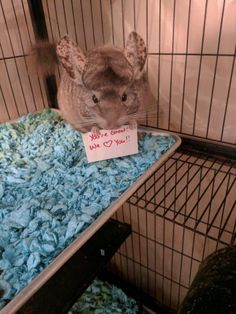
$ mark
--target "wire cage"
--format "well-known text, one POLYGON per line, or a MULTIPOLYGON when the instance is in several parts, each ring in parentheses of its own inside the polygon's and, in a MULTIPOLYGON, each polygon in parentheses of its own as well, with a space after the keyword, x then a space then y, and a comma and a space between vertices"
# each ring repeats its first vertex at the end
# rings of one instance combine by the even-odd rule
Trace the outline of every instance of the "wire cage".
POLYGON ((192 281, 202 260, 212 252, 224 246, 235 244, 236 228, 236 78, 235 66, 236 45, 236 0, 86 0, 44 0, 40 1, 28 0, 1 0, 0 5, 0 19, 2 29, 0 33, 0 70, 1 74, 0 97, 0 122, 11 120, 28 113, 40 110, 48 106, 56 107, 56 86, 59 82, 62 69, 58 66, 54 77, 43 78, 40 73, 35 73, 27 57, 28 51, 37 38, 55 41, 67 33, 86 51, 98 45, 109 43, 123 48, 129 33, 134 29, 144 38, 148 51, 148 58, 146 66, 151 89, 156 101, 156 114, 147 115, 146 125, 156 128, 180 134, 185 144, 152 176, 143 185, 115 215, 115 219, 130 223, 132 227, 132 235, 119 250, 110 263, 109 270, 115 273, 155 299, 173 309, 178 308, 192 281))
POLYGON ((179 307, 201 263, 209 254, 222 247, 235 244, 236 218, 236 202, 235 198, 236 186, 236 166, 235 162, 213 158, 208 155, 204 156, 200 153, 192 153, 187 150, 180 149, 136 192, 116 215, 116 219, 132 224, 132 237, 126 241, 114 258, 110 266, 112 271, 118 274, 124 279, 169 307, 174 309, 179 307))

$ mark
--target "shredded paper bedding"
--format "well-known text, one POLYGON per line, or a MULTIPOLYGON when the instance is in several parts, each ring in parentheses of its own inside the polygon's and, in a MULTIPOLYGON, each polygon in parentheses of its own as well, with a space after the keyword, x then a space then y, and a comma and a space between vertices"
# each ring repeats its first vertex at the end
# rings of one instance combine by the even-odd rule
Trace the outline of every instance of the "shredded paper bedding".
POLYGON ((107 208, 126 190, 155 162, 159 159, 164 152, 174 144, 175 140, 173 136, 157 136, 145 135, 143 139, 139 141, 139 153, 135 155, 88 164, 80 133, 74 130, 62 120, 58 114, 49 110, 45 110, 40 113, 27 115, 14 124, 0 124, 0 309, 31 281, 38 274, 107 208))
POLYGON ((132 298, 128 296, 120 289, 115 286, 103 281, 96 279, 88 288, 75 304, 73 306, 67 314, 112 314, 116 313, 127 314, 136 314, 139 312, 139 308, 137 302, 132 298))

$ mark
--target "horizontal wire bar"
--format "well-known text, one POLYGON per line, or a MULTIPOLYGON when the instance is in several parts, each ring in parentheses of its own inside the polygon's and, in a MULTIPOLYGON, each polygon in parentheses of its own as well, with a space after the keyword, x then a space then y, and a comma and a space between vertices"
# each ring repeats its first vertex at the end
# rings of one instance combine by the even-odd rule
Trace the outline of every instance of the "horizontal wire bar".
MULTIPOLYGON (((193 135, 189 133, 177 131, 176 129, 175 134, 184 135, 184 136, 189 137, 196 139, 202 140, 206 140, 206 138, 206 137, 195 134, 193 135)), ((219 144, 231 145, 235 146, 235 142, 233 142, 225 140, 224 141, 215 139, 207 139, 209 141, 219 144)), ((158 130, 168 131, 168 129, 166 128, 162 128, 158 126, 158 130)), ((140 127, 144 126, 142 127, 148 126, 144 124, 140 124, 140 127)))
MULTIPOLYGON (((210 169, 213 171, 217 171, 219 169, 217 168, 213 168, 215 167, 205 165, 197 164, 195 165, 201 168, 210 169)), ((221 164, 221 160, 218 160, 214 159, 216 162, 217 164, 221 164)), ((173 159, 177 161, 180 160, 172 156, 171 159, 173 159)), ((222 173, 226 173, 228 171, 224 170, 219 171, 222 173)), ((230 173, 231 176, 236 176, 236 172, 234 173, 230 173)), ((186 161, 187 164, 192 164, 192 162, 186 161)), ((234 166, 235 165, 232 165, 232 169, 235 169, 234 166)), ((212 161, 213 159, 211 160, 211 158, 209 158, 209 162, 210 161, 212 161)), ((201 156, 199 159, 199 160, 201 159, 203 160, 201 156)), ((193 154, 192 157, 195 157, 193 154)), ((180 161, 182 161, 181 159, 180 161)), ((230 165, 231 167, 231 164, 230 165)))
POLYGON ((233 53, 224 54, 218 53, 198 53, 180 52, 154 52, 156 53, 149 52, 148 55, 165 55, 169 56, 167 55, 173 56, 171 55, 182 56, 199 56, 214 57, 218 57, 216 56, 223 57, 235 57, 235 54, 233 53))
POLYGON ((172 247, 165 243, 163 243, 155 239, 154 241, 154 239, 149 237, 150 236, 145 236, 142 234, 141 234, 134 230, 132 230, 132 233, 138 235, 138 236, 150 241, 161 246, 164 246, 170 250, 181 255, 182 255, 187 258, 192 259, 197 262, 201 262, 202 261, 196 258, 191 255, 187 255, 187 254, 181 251, 179 251, 173 247, 172 247))
POLYGON ((9 60, 19 58, 24 58, 28 56, 27 54, 20 54, 22 55, 8 56, 10 57, 4 56, 5 57, 0 57, 0 61, 9 60))
POLYGON ((179 286, 184 287, 182 288, 188 289, 189 287, 182 284, 183 283, 178 282, 171 278, 170 278, 163 274, 157 271, 152 269, 145 265, 144 265, 137 261, 133 259, 128 256, 127 256, 120 252, 116 252, 116 254, 118 254, 122 256, 132 262, 136 264, 141 267, 142 267, 148 271, 152 272, 162 277, 163 278, 172 282, 179 286))
MULTIPOLYGON (((219 240, 215 237, 209 234, 206 234, 206 233, 199 230, 194 229, 194 227, 191 227, 186 224, 183 225, 183 223, 168 217, 169 216, 162 216, 164 215, 157 213, 159 212, 155 212, 154 214, 159 217, 167 220, 168 221, 173 223, 173 222, 179 226, 187 229, 202 236, 209 238, 209 239, 224 245, 229 245, 229 242, 223 240, 219 240)), ((139 204, 137 206, 138 209, 146 210, 146 207, 144 207, 139 204)), ((228 231, 229 230, 224 230, 224 232, 230 235, 232 235, 232 232, 228 231)), ((201 221, 202 226, 203 225, 207 225, 207 223, 203 221, 201 221)), ((216 226, 214 226, 214 228, 219 230, 220 228, 216 226)), ((184 216, 184 214, 180 213, 179 216, 184 216)), ((160 205, 158 206, 164 209, 164 207, 160 205)), ((191 217, 190 219, 194 220, 195 219, 191 217)), ((170 211, 174 213, 173 209, 172 211, 171 209, 170 211)), ((235 230, 236 232, 236 228, 235 226, 235 230)), ((131 205, 133 204, 131 203, 130 203, 131 205)), ((137 233, 137 234, 141 235, 138 233, 137 233)))
MULTIPOLYGON (((175 223, 177 223, 177 221, 172 219, 165 215, 157 212, 153 213, 153 211, 146 208, 146 204, 145 203, 145 207, 138 204, 137 207, 142 210, 148 210, 149 213, 154 214, 164 219, 167 219, 175 223)), ((188 219, 189 223, 191 220, 193 223, 197 221, 197 218, 191 217, 189 217, 188 219)), ((216 225, 213 225, 212 228, 217 229, 215 230, 220 231, 221 229, 221 227, 216 225)), ((180 212, 178 216, 179 216, 182 218, 186 217, 186 214, 180 212)), ((205 226, 208 226, 208 223, 204 221, 201 221, 201 224, 205 226)), ((226 232, 228 234, 233 234, 231 233, 233 232, 226 229, 223 231, 226 232)), ((164 210, 167 208, 159 204, 159 206, 158 207, 164 210)), ((176 211, 170 208, 169 211, 169 212, 174 214, 175 212, 176 211)), ((177 224, 181 225, 179 226, 185 227, 182 222, 177 224)), ((194 230, 194 227, 192 227, 188 226, 190 230, 194 230)), ((133 203, 129 201, 127 201, 128 204, 133 205, 133 203)), ((156 204, 152 203, 150 204, 154 205, 156 204)), ((215 238, 214 238, 215 240, 217 239, 215 238)), ((204 234, 205 236, 205 233, 204 234)))

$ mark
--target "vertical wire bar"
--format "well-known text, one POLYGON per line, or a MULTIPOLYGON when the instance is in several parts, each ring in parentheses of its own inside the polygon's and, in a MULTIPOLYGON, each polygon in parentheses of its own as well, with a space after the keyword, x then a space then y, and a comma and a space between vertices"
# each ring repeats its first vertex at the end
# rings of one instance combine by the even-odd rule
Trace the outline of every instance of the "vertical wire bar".
MULTIPOLYGON (((127 276, 126 277, 126 281, 128 278, 128 281, 130 281, 128 267, 128 252, 127 245, 127 241, 126 239, 124 243, 123 246, 124 244, 125 254, 126 256, 122 258, 125 258, 126 262, 126 272, 127 276)), ((125 222, 124 213, 124 204, 121 209, 122 211, 122 221, 125 222)))
POLYGON ((85 48, 87 51, 88 47, 87 44, 87 40, 85 30, 84 15, 82 3, 82 0, 80 0, 81 15, 82 19, 83 30, 84 38, 85 48))
POLYGON ((93 39, 94 47, 96 44, 95 37, 94 22, 93 9, 92 4, 92 0, 90 0, 90 9, 91 15, 92 25, 93 39))
MULTIPOLYGON (((232 82, 234 70, 235 63, 235 59, 236 59, 234 55, 233 60, 231 71, 229 85, 227 94, 226 103, 224 114, 222 127, 220 140, 223 141, 223 137, 225 125, 225 122, 228 109, 229 97, 230 95, 232 82)), ((236 47, 235 49, 235 56, 236 54, 236 47)))
MULTIPOLYGON (((216 246, 216 249, 218 249, 220 237, 220 231, 222 226, 224 214, 226 202, 226 199, 224 201, 224 205, 223 205, 221 217, 218 232, 219 230, 218 234, 216 246)), ((226 198, 227 196, 229 189, 230 178, 230 174, 229 173, 228 180, 225 194, 226 198)))
MULTIPOLYGON (((209 206, 211 206, 211 202, 215 197, 217 194, 220 188, 227 177, 227 176, 232 168, 232 165, 225 174, 223 179, 222 180, 221 184, 220 184, 216 190, 212 195, 211 201, 210 200, 207 204, 207 205, 204 210, 200 217, 198 222, 196 224, 196 228, 200 222, 200 221, 204 216, 207 211, 209 206)), ((222 163, 221 167, 217 170, 218 171, 214 170, 215 172, 215 176, 217 176, 224 163, 222 163)), ((211 179, 210 184, 213 182, 214 185, 214 183, 215 177, 213 181, 211 179)), ((210 185, 208 185, 207 190, 209 186, 210 185)))
MULTIPOLYGON (((211 225, 208 227, 207 232, 209 232, 211 228, 214 223, 214 222, 219 214, 221 210, 222 207, 222 215, 221 219, 223 219, 224 209, 225 211, 225 206, 228 195, 228 194, 231 190, 236 180, 236 176, 232 181, 229 187, 229 184, 230 174, 229 172, 227 176, 228 180, 225 194, 220 204, 219 205, 218 209, 211 222, 211 225)), ((224 180, 223 178, 223 180, 222 183, 224 180)))
MULTIPOLYGON (((146 0, 146 39, 147 55, 146 65, 147 73, 147 78, 148 76, 149 71, 148 62, 148 56, 149 48, 148 33, 148 0, 146 0)), ((147 126, 148 124, 148 113, 146 113, 146 118, 145 116, 146 124, 147 126)))
POLYGON ((190 23, 191 10, 191 6, 192 0, 190 0, 189 4, 188 17, 187 33, 186 46, 185 64, 184 69, 184 73, 183 90, 182 100, 181 109, 181 118, 180 127, 180 131, 182 134, 183 127, 183 123, 184 107, 185 101, 186 83, 186 77, 188 61, 188 57, 189 41, 190 23))
MULTIPOLYGON (((174 261, 174 248, 175 230, 175 221, 174 219, 172 223, 173 225, 172 240, 172 244, 171 261, 171 272, 170 276, 172 280, 173 277, 173 273, 174 261)), ((177 177, 175 174, 175 182, 174 197, 175 201, 174 206, 174 212, 176 209, 176 204, 177 188, 177 177)), ((172 298, 172 288, 173 282, 171 279, 170 288, 170 292, 169 305, 171 308, 172 298)), ((177 173, 177 160, 175 163, 175 173, 177 173)))
MULTIPOLYGON (((17 73, 17 76, 19 81, 20 87, 22 94, 25 105, 28 113, 29 113, 29 108, 28 108, 25 95, 19 71, 18 65, 16 61, 16 57, 13 46, 11 37, 10 35, 8 26, 6 18, 3 7, 2 2, 1 3, 1 7, 3 14, 3 16, 6 27, 8 37, 12 52, 14 58, 13 58, 17 73)), ((4 56, 3 52, 2 50, 2 55, 4 56)), ((23 53, 25 52, 23 51, 22 51, 23 53)))
POLYGON ((46 2, 48 17, 49 23, 52 36, 52 40, 55 41, 54 34, 53 35, 53 30, 51 20, 49 10, 48 0, 46 0, 46 2))
POLYGON ((236 238, 236 218, 235 221, 234 225, 231 239, 231 243, 229 244, 234 245, 234 242, 236 238))
MULTIPOLYGON (((183 258, 184 254, 183 253, 184 249, 185 237, 185 231, 186 229, 184 225, 182 226, 183 230, 183 236, 182 240, 181 255, 180 269, 179 282, 180 286, 181 284, 181 279, 183 267, 183 258)), ((186 194, 186 198, 185 205, 184 216, 186 216, 187 204, 188 195, 189 191, 189 164, 188 164, 187 181, 186 187, 187 185, 186 194)), ((178 302, 177 307, 179 307, 180 303, 180 287, 179 285, 178 294, 178 302)))
MULTIPOLYGON (((202 261, 204 258, 204 257, 206 249, 206 245, 208 236, 207 232, 205 232, 204 239, 204 243, 202 257, 202 261)), ((213 190, 214 192, 215 180, 216 176, 216 172, 214 169, 214 179, 212 185, 211 193, 211 197, 210 197, 212 200, 213 190)), ((207 225, 209 224, 209 220, 210 214, 209 215, 210 210, 209 209, 208 216, 207 225)))
POLYGON ((122 14, 122 27, 123 41, 123 46, 125 49, 125 38, 124 23, 124 2, 123 1, 125 0, 121 0, 121 4, 122 14))
POLYGON ((5 67, 7 75, 7 76, 9 83, 11 91, 14 101, 15 106, 17 113, 18 116, 20 116, 19 110, 16 99, 13 88, 9 73, 6 61, 4 57, 4 54, 1 43, 0 41, 0 48, 2 56, 3 56, 3 60, 5 67))
MULTIPOLYGON (((165 277, 165 223, 166 221, 164 216, 163 218, 163 248, 162 265, 162 302, 164 305, 164 295, 165 277)), ((162 166, 164 166, 164 208, 166 208, 166 175, 166 163, 162 166)))
POLYGON ((136 2, 135 1, 137 0, 133 0, 134 16, 134 29, 136 32, 136 2))
MULTIPOLYGON (((147 271, 147 290, 149 294, 150 292, 150 286, 148 278, 149 280, 149 254, 148 237, 148 233, 147 216, 147 208, 144 209, 145 215, 146 224, 145 229, 146 249, 147 247, 146 251, 147 257, 146 255, 147 271)), ((146 182, 144 186, 145 191, 145 195, 147 195, 147 194, 146 190, 147 192, 146 182)), ((146 204, 146 200, 145 198, 145 202, 146 204)))
POLYGON ((103 12, 102 7, 102 2, 101 1, 103 0, 100 0, 100 6, 101 20, 102 33, 103 41, 103 45, 105 42, 104 27, 103 23, 104 23, 103 19, 103 15, 102 10, 103 12))
POLYGON ((228 214, 223 226, 221 230, 220 231, 220 237, 221 237, 225 229, 231 215, 235 208, 236 204, 236 198, 234 202, 234 203, 229 212, 229 214, 228 214))
POLYGON ((218 64, 219 57, 219 53, 221 38, 223 22, 224 18, 225 4, 225 0, 224 0, 223 5, 221 18, 220 27, 219 35, 218 39, 217 50, 216 60, 215 64, 214 73, 212 89, 211 93, 210 104, 209 112, 207 122, 207 127, 206 138, 208 138, 209 130, 210 120, 212 108, 213 97, 215 88, 216 76, 218 64))
MULTIPOLYGON (((26 25, 27 30, 30 42, 31 46, 32 44, 32 40, 30 34, 28 22, 26 16, 26 14, 25 9, 23 4, 23 0, 21 0, 21 4, 23 9, 24 14, 24 18, 26 25)), ((46 107, 45 104, 43 95, 42 90, 42 88, 38 73, 37 74, 37 78, 39 86, 41 97, 43 103, 43 107, 46 107)), ((34 98, 34 94, 32 91, 33 96, 34 98)))
MULTIPOLYGON (((184 223, 186 223, 189 218, 194 211, 197 206, 198 202, 197 202, 188 214, 185 219, 184 223)), ((199 202, 202 199, 205 194, 212 183, 212 181, 211 179, 207 186, 198 200, 199 202)), ((204 175, 202 179, 204 179, 207 175, 211 169, 212 168, 208 168, 204 175)), ((217 173, 220 172, 220 171, 223 166, 223 163, 217 171, 217 173)), ((193 193, 191 193, 189 198, 190 200, 190 196, 191 197, 193 193)), ((217 162, 215 160, 213 164, 217 162)), ((203 217, 200 217, 199 220, 200 222, 200 219, 203 217)))
POLYGON ((110 11, 111 15, 111 19, 112 33, 112 38, 113 46, 115 44, 114 39, 114 24, 113 13, 113 9, 112 0, 110 0, 110 7, 111 13, 110 11))
POLYGON ((68 35, 68 26, 66 14, 65 9, 65 5, 64 1, 66 0, 62 0, 63 9, 63 13, 65 20, 66 32, 68 35))
MULTIPOLYGON (((135 270, 134 255, 135 257, 134 250, 134 241, 133 232, 132 230, 131 239, 131 243, 132 259, 133 272, 135 285, 137 288, 137 278, 135 274, 135 270)), ((132 224, 132 218, 131 220, 132 215, 131 214, 131 206, 129 202, 129 210, 130 220, 130 224, 132 224)))
POLYGON ((54 0, 55 14, 56 18, 56 22, 58 31, 59 37, 61 37, 61 33, 58 20, 57 8, 56 4, 56 0, 54 0))
POLYGON ((138 233, 139 249, 139 257, 140 273, 140 291, 143 287, 143 283, 141 271, 141 238, 140 227, 140 223, 139 214, 140 210, 141 209, 137 208, 137 219, 138 233))
MULTIPOLYGON (((120 273, 124 272, 122 270, 122 266, 121 253, 120 248, 119 248, 115 255, 116 259, 118 260, 119 257, 119 262, 120 263, 116 262, 117 265, 120 265, 119 273, 120 273)), ((115 219, 118 221, 120 221, 118 217, 118 215, 117 210, 114 215, 115 219)))
MULTIPOLYGON (((156 245, 157 247, 157 231, 156 233, 157 214, 156 216, 153 212, 154 222, 154 263, 155 267, 154 280, 154 292, 155 298, 157 295, 157 260, 156 256, 157 250, 156 245)), ((156 177, 156 173, 154 173, 154 195, 156 195, 156 184, 157 182, 156 177)), ((154 199, 154 204, 155 202, 155 197, 154 199)))
POLYGON ((0 91, 3 99, 4 105, 5 108, 8 116, 9 121, 11 119, 8 109, 6 102, 5 95, 4 97, 3 91, 1 85, 0 86, 0 91))
MULTIPOLYGON (((193 168, 196 163, 197 160, 195 160, 191 165, 187 171, 185 171, 177 181, 177 183, 181 182, 181 181, 185 176, 187 172, 193 168)), ((174 216, 174 219, 176 219, 176 218, 181 211, 184 207, 185 204, 183 204, 179 210, 178 210, 174 216)), ((166 215, 169 210, 173 205, 175 201, 171 201, 173 202, 170 204, 168 209, 165 209, 164 215, 166 215)), ((179 198, 186 188, 186 186, 184 186, 180 192, 178 194, 177 199, 179 198)), ((190 182, 194 179, 197 174, 199 170, 200 169, 198 169, 191 178, 190 181, 190 182)), ((172 187, 168 193, 167 196, 174 190, 174 187, 172 187)), ((181 169, 184 164, 184 161, 178 169, 178 172, 181 169)), ((192 192, 189 197, 191 197, 193 192, 192 192)), ((162 199, 159 203, 160 203, 164 200, 162 199)), ((188 160, 190 158, 189 156, 188 160)), ((206 159, 205 163, 207 161, 206 159)), ((168 179, 167 181, 169 181, 168 179)), ((209 172, 209 169, 208 170, 209 172)))
POLYGON ((203 31, 201 47, 200 59, 198 75, 197 86, 196 96, 194 110, 194 116, 193 127, 193 131, 192 135, 195 135, 195 129, 196 119, 197 109, 199 90, 200 81, 201 73, 202 64, 203 52, 204 43, 205 35, 206 20, 208 5, 208 0, 206 0, 205 10, 204 17, 203 31))
POLYGON ((173 75, 173 70, 174 56, 174 52, 175 34, 175 18, 176 4, 176 0, 174 0, 173 16, 172 27, 172 44, 171 63, 171 67, 170 84, 169 101, 168 119, 168 130, 170 130, 170 122, 171 116, 172 98, 172 93, 173 75))
MULTIPOLYGON (((195 246, 196 232, 197 231, 194 231, 193 236, 193 243, 191 253, 190 266, 190 270, 188 286, 190 286, 191 282, 192 272, 193 258, 195 246)), ((204 169, 200 166, 199 165, 200 169, 200 177, 199 182, 198 195, 197 199, 201 198, 200 197, 201 191, 202 175, 202 170, 204 169)), ((197 205, 196 212, 196 216, 195 221, 199 220, 198 219, 199 209, 199 202, 197 205)))
POLYGON ((75 34, 76 41, 78 44, 78 38, 77 33, 75 20, 74 7, 73 0, 71 0, 72 14, 73 18, 73 22, 75 34))
POLYGON ((159 0, 159 46, 158 63, 158 85, 157 102, 157 127, 159 127, 160 115, 160 68, 161 64, 160 60, 161 48, 161 0, 159 0))
MULTIPOLYGON (((19 30, 20 26, 18 22, 18 21, 14 5, 12 0, 11 1, 11 2, 13 9, 14 15, 17 25, 18 33, 20 41, 20 45, 23 53, 23 57, 25 65, 27 70, 27 74, 30 86, 30 88, 34 103, 34 109, 37 110, 36 106, 36 102, 32 87, 31 78, 30 78, 28 65, 26 61, 25 53, 24 49, 23 44, 21 33, 19 30)), ((26 107, 29 113, 29 110, 26 102, 26 107)))

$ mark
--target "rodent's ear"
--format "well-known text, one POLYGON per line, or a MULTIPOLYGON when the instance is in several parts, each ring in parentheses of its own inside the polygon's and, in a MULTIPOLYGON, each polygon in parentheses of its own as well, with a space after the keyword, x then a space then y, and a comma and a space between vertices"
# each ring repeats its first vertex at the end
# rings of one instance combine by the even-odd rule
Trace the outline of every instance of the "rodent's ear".
POLYGON ((67 35, 63 36, 57 44, 56 51, 59 59, 62 65, 65 69, 70 77, 76 82, 80 84, 81 82, 81 75, 83 71, 85 63, 86 63, 86 58, 83 53, 82 51, 72 39, 67 35))
POLYGON ((147 51, 144 40, 143 41, 142 37, 135 32, 134 31, 129 34, 125 49, 125 55, 131 65, 133 66, 135 77, 139 76, 143 69, 146 59, 147 55, 147 51))

